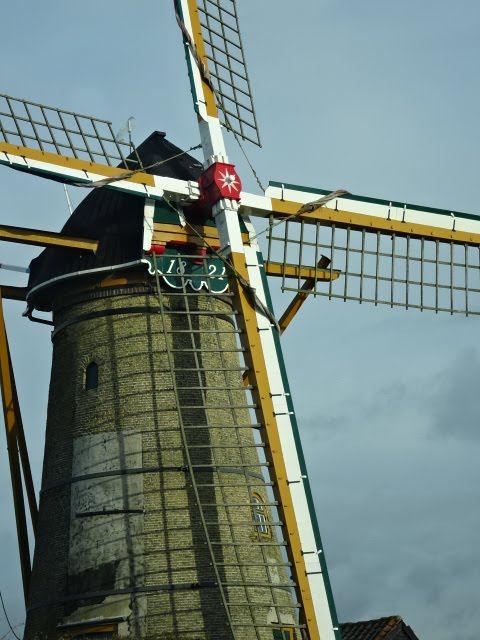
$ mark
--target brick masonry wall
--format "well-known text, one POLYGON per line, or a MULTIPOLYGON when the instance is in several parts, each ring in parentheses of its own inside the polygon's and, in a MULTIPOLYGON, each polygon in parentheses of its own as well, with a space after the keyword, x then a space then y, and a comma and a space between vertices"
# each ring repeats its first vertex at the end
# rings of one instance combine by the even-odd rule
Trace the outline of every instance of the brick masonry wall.
MULTIPOLYGON (((250 640, 272 640, 272 622, 294 623, 292 600, 274 527, 269 526, 270 537, 259 536, 252 522, 251 499, 254 492, 267 504, 272 498, 264 484, 257 440, 251 427, 252 417, 242 385, 238 347, 228 298, 203 295, 181 296, 165 288, 162 295, 163 315, 156 292, 123 288, 104 290, 104 296, 59 297, 54 312, 55 327, 73 322, 57 332, 54 342, 39 523, 25 638, 32 638, 37 634, 60 637, 58 625, 73 624, 101 618, 118 621, 120 635, 131 638, 233 639, 224 604, 226 599, 233 623, 240 626, 238 636, 250 640), (93 361, 99 365, 98 389, 85 390, 85 368, 93 361), (196 483, 217 567, 215 572, 195 494, 196 483), (146 308, 144 313, 107 314, 134 306, 146 308), (184 437, 195 472, 195 484, 188 469, 184 437), (167 341, 174 368, 173 379, 166 347, 167 341), (72 323, 86 314, 100 315, 72 323), (226 585, 221 593, 216 578, 226 585)), ((277 517, 266 505, 265 510, 270 523, 277 517)))

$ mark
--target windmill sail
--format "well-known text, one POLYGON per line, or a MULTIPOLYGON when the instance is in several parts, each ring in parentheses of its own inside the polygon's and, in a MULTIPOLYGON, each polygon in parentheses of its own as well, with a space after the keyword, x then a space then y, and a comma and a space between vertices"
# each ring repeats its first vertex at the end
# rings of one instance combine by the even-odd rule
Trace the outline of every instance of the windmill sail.
POLYGON ((184 36, 195 108, 200 117, 217 117, 219 109, 221 124, 242 138, 260 146, 260 138, 242 42, 235 0, 176 0, 177 19, 184 36))
POLYGON ((151 175, 143 165, 135 148, 130 154, 130 143, 119 142, 115 136, 110 122, 96 118, 0 94, 0 164, 25 172, 76 186, 97 187, 103 186, 120 191, 154 199, 161 199, 165 193, 176 201, 195 200, 198 196, 198 186, 195 182, 151 175))
POLYGON ((282 262, 286 267, 282 276, 282 290, 300 292, 303 283, 300 274, 296 279, 288 276, 294 264, 299 274, 306 269, 316 270, 315 266, 322 254, 330 259, 331 278, 326 288, 314 272, 315 285, 311 295, 378 305, 470 315, 480 315, 480 217, 469 214, 345 194, 315 209, 315 201, 329 191, 271 182, 267 192, 268 209, 262 201, 263 209, 248 209, 251 215, 269 215, 267 265, 272 261, 282 262))
POLYGON ((127 159, 129 152, 129 145, 118 141, 115 137, 111 123, 108 121, 9 96, 0 93, 0 142, 7 144, 28 148, 115 167, 120 164, 125 168, 137 169, 141 167, 139 159, 127 159))

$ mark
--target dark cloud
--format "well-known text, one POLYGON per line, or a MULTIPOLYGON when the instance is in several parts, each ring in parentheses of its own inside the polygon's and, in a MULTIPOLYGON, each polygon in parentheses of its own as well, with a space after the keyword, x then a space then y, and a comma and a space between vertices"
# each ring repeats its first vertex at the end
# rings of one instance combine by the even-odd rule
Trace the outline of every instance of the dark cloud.
MULTIPOLYGON (((25 612, 23 604, 23 597, 21 591, 18 554, 15 554, 16 548, 16 541, 13 535, 0 530, 0 549, 8 549, 12 551, 7 554, 2 554, 0 573, 0 589, 8 616, 11 623, 20 635, 25 618, 25 612)), ((10 638, 9 628, 2 609, 0 607, 0 639, 6 638, 10 638)))
POLYGON ((457 439, 465 439, 480 443, 480 404, 479 400, 480 368, 480 358, 477 351, 464 349, 456 356, 451 365, 434 379, 429 397, 429 403, 432 413, 432 428, 438 434, 457 439))
MULTIPOLYGON (((460 627, 462 640, 477 639, 473 617, 478 608, 478 585, 480 581, 480 558, 475 532, 480 529, 480 516, 477 512, 479 477, 476 448, 470 447, 470 439, 457 439, 454 443, 435 427, 442 394, 446 407, 451 401, 443 387, 458 370, 468 369, 465 375, 475 377, 479 359, 467 348, 456 356, 447 353, 443 361, 426 362, 430 367, 412 367, 408 356, 387 376, 377 375, 375 362, 363 367, 365 376, 344 386, 338 395, 325 390, 325 410, 299 419, 325 550, 340 620, 354 620, 399 614, 414 628, 420 638, 457 639, 460 627)), ((475 396, 471 387, 465 394, 464 401, 474 402, 475 396)))

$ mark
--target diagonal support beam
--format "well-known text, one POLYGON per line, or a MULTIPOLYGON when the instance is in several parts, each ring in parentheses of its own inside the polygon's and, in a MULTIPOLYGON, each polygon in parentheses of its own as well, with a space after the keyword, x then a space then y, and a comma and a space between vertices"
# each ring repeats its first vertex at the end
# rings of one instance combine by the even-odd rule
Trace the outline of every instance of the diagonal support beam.
POLYGON ((0 225, 0 240, 30 245, 48 247, 58 247, 83 251, 91 251, 95 253, 98 247, 98 240, 76 237, 48 231, 12 226, 0 225))
MULTIPOLYGON (((285 265, 281 263, 271 263, 265 262, 265 274, 277 276, 282 275, 281 271, 276 269, 276 266, 284 268, 291 267, 285 274, 285 277, 293 277, 297 278, 299 275, 308 275, 300 290, 288 306, 279 321, 280 335, 282 335, 308 297, 309 293, 313 290, 316 280, 329 280, 330 271, 327 268, 331 261, 328 257, 322 256, 315 269, 299 268, 294 265, 285 265), (273 269, 269 270, 272 265, 276 265, 273 269), (318 271, 317 277, 311 273, 315 274, 318 271)), ((249 380, 248 371, 243 373, 243 382, 246 387, 250 384, 249 380)), ((338 272, 332 272, 332 279, 337 279, 341 273, 338 272)))
POLYGON ((4 299, 15 300, 25 302, 28 289, 27 287, 19 287, 13 286, 1 285, 1 297, 4 299))
POLYGON ((12 487, 23 587, 25 603, 27 602, 31 573, 31 564, 28 535, 26 512, 22 481, 22 470, 34 533, 37 528, 38 511, 30 466, 27 452, 22 420, 18 400, 5 326, 1 292, 0 287, 0 383, 5 424, 7 445, 12 487))
MULTIPOLYGON (((279 320, 280 331, 280 335, 282 335, 302 306, 315 286, 316 278, 314 277, 308 277, 303 283, 299 292, 295 296, 279 320)), ((331 260, 323 254, 317 265, 317 269, 325 269, 330 265, 331 260)))

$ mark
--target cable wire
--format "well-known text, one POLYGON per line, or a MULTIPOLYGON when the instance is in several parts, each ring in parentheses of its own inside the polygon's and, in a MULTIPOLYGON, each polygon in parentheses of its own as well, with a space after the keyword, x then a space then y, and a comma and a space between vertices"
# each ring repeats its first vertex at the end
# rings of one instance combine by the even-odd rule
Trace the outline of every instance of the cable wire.
POLYGON ((211 75, 206 64, 202 59, 193 40, 184 23, 179 13, 178 8, 177 0, 174 0, 175 16, 180 29, 195 61, 202 79, 207 85, 214 95, 218 104, 219 104, 224 116, 224 122, 226 129, 232 132, 258 185, 263 193, 265 189, 244 148, 240 141, 240 137, 230 124, 225 106, 222 97, 215 87, 212 81, 211 75))
POLYGON ((148 170, 152 169, 165 164, 186 154, 194 150, 200 149, 202 145, 199 144, 192 146, 188 149, 166 159, 158 161, 148 166, 137 169, 124 172, 115 176, 88 183, 78 182, 69 183, 74 186, 86 188, 99 188, 113 183, 122 180, 128 179, 139 173, 144 173, 148 170))
MULTIPOLYGON (((274 315, 258 296, 255 289, 250 284, 237 270, 231 262, 211 245, 197 230, 194 226, 185 219, 185 223, 190 229, 214 255, 220 259, 239 282, 242 287, 248 294, 254 306, 262 312, 276 328, 280 334, 280 327, 278 321, 274 315)), ((180 216, 184 218, 183 214, 180 212, 164 194, 163 198, 172 209, 180 216)))
POLYGON ((0 600, 6 620, 9 627, 10 631, 15 637, 18 640, 20 640, 19 636, 16 633, 13 626, 11 625, 5 606, 1 590, 0 591, 0 600))
POLYGON ((299 216, 305 213, 310 213, 322 207, 330 201, 343 196, 349 193, 348 191, 341 189, 342 190, 337 190, 324 196, 317 200, 305 204, 295 213, 280 219, 270 225, 265 229, 252 236, 250 240, 254 240, 281 224, 295 219, 299 216))

